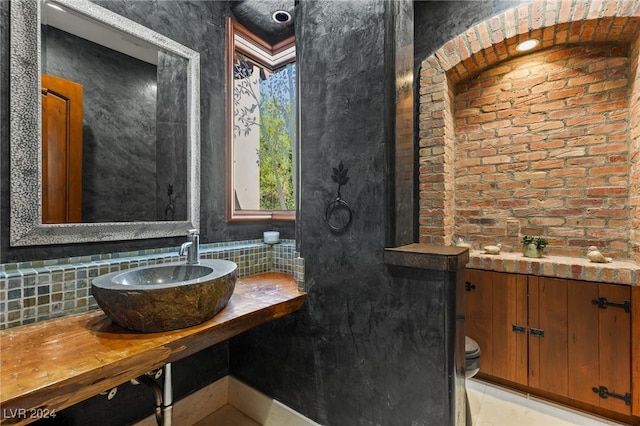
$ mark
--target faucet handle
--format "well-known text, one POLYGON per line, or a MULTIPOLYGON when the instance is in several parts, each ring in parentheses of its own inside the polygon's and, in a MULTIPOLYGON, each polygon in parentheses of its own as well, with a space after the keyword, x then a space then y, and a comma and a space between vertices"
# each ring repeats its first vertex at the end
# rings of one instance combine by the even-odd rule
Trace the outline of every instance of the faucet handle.
POLYGON ((191 236, 198 235, 198 229, 192 229, 188 230, 188 235, 191 236))

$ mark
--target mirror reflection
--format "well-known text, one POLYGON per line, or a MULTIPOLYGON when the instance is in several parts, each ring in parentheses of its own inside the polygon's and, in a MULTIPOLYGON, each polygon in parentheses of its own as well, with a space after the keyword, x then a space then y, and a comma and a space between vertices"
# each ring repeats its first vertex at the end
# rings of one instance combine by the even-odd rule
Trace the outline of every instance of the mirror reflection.
POLYGON ((187 220, 187 59, 159 49, 151 44, 107 26, 52 1, 45 1, 41 7, 42 135, 42 203, 42 223, 88 223, 187 220))

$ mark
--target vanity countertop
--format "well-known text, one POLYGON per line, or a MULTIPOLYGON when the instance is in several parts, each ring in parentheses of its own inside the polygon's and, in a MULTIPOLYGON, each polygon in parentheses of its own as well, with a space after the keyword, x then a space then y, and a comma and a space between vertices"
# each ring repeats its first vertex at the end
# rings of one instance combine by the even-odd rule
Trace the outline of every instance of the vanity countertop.
POLYGON ((0 400, 2 404, 1 424, 25 424, 72 405, 171 362, 181 359, 263 323, 287 315, 300 309, 306 297, 306 293, 301 293, 291 275, 279 273, 266 273, 238 279, 234 292, 227 306, 211 320, 193 327, 168 332, 145 334, 127 330, 111 322, 101 310, 55 319, 0 331, 0 400))

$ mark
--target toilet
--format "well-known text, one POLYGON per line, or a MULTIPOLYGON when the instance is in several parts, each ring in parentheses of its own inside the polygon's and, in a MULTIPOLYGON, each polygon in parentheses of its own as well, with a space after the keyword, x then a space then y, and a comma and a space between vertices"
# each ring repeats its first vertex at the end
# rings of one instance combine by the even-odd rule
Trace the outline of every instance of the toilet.
POLYGON ((480 368, 480 355, 481 353, 480 348, 477 342, 471 338, 465 335, 465 377, 470 378, 476 375, 480 368))
MULTIPOLYGON (((480 369, 480 348, 477 342, 473 339, 465 335, 465 378, 470 378, 476 375, 480 369)), ((466 416, 466 422, 465 426, 473 426, 473 421, 468 394, 465 394, 466 416)))

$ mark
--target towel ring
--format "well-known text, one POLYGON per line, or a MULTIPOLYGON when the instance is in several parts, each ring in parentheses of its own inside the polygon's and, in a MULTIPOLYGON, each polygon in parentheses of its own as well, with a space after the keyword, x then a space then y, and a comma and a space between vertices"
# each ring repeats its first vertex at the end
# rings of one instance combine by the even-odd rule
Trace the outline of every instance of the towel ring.
POLYGON ((324 219, 325 222, 333 232, 339 233, 347 229, 351 223, 353 218, 353 212, 349 203, 343 199, 342 200, 340 188, 348 182, 349 177, 347 177, 348 169, 343 166, 341 161, 337 168, 333 168, 332 180, 338 184, 337 194, 335 199, 327 205, 325 212, 324 219))
POLYGON ((337 232, 343 232, 351 224, 353 216, 352 210, 350 205, 338 195, 335 200, 329 203, 325 212, 325 221, 332 231, 337 232))

